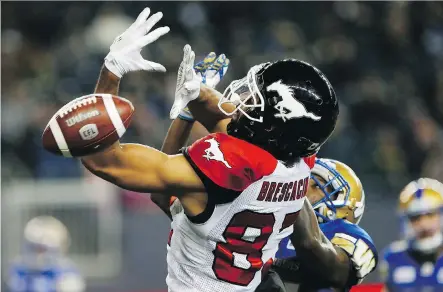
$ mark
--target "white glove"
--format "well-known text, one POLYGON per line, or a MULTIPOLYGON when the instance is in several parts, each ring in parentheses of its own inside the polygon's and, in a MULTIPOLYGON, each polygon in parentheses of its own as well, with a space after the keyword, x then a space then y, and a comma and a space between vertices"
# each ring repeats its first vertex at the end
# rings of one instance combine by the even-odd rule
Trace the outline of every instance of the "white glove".
POLYGON ((331 241, 335 245, 340 247, 349 255, 358 279, 359 279, 359 283, 370 273, 374 270, 376 265, 376 261, 374 253, 368 245, 361 239, 357 239, 353 237, 343 233, 337 233, 331 241))
POLYGON ((184 53, 183 59, 181 63, 178 71, 175 98, 173 105, 170 112, 170 118, 173 119, 177 118, 182 109, 184 109, 190 101, 195 100, 199 96, 200 88, 200 79, 195 72, 193 68, 194 66, 195 54, 187 43, 183 49, 184 53))
POLYGON ((229 67, 230 60, 222 53, 218 58, 214 52, 209 53, 205 58, 194 66, 195 54, 189 45, 184 46, 184 57, 179 69, 177 81, 177 85, 175 99, 170 115, 171 118, 177 118, 177 111, 179 111, 178 116, 184 120, 193 121, 194 119, 186 105, 191 101, 198 97, 200 86, 197 87, 197 79, 199 83, 207 84, 209 87, 214 88, 219 83, 226 73, 229 67), (197 94, 195 96, 195 90, 198 88, 197 94), (193 72, 188 71, 193 67, 193 72))
POLYGON ((160 37, 170 31, 169 27, 160 27, 151 32, 150 31, 155 24, 163 17, 163 13, 159 12, 149 17, 150 12, 150 8, 145 8, 140 14, 132 25, 123 33, 116 37, 105 60, 105 65, 107 69, 120 78, 125 74, 129 72, 146 70, 147 71, 153 71, 166 72, 165 67, 161 64, 145 60, 140 53, 142 48, 155 41, 160 37))

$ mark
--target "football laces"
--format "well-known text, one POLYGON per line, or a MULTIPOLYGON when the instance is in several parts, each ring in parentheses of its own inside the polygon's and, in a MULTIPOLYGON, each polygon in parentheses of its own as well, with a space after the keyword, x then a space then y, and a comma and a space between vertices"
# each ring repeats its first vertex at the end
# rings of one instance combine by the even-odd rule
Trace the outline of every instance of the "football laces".
POLYGON ((72 101, 66 105, 61 109, 60 108, 59 114, 60 118, 62 118, 70 113, 74 110, 83 106, 90 105, 88 104, 93 104, 97 103, 97 99, 96 96, 92 96, 90 97, 85 98, 81 98, 78 100, 74 100, 72 101))

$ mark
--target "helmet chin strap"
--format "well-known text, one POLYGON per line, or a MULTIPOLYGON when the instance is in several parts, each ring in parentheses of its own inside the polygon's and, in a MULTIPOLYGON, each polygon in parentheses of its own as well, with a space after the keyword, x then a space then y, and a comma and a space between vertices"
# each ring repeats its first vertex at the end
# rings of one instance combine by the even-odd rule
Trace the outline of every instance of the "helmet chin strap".
POLYGON ((431 253, 433 252, 443 244, 443 233, 439 232, 437 232, 437 233, 430 237, 429 237, 422 239, 417 239, 413 241, 412 245, 413 249, 426 253, 431 253))

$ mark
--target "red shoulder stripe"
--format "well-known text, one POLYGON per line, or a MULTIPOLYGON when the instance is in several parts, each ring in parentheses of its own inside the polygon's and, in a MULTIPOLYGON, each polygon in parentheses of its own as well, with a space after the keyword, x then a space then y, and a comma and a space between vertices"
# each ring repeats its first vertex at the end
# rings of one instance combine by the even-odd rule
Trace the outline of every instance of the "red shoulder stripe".
POLYGON ((187 151, 188 156, 201 172, 202 172, 212 181, 216 184, 224 188, 238 191, 242 191, 252 183, 273 172, 277 165, 277 161, 271 154, 260 148, 247 142, 222 133, 215 133, 202 138, 189 147, 187 151))

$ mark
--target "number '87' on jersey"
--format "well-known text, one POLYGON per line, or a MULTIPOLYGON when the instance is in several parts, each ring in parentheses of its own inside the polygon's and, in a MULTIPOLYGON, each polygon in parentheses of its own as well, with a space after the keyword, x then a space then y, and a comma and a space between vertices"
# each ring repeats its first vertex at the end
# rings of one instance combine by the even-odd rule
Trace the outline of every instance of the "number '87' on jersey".
POLYGON ((292 226, 303 204, 307 189, 311 165, 303 160, 288 169, 268 153, 255 146, 227 135, 218 133, 204 137, 185 150, 184 154, 204 183, 208 196, 206 211, 196 217, 188 217, 183 211, 173 215, 172 230, 169 243, 167 260, 168 264, 167 284, 170 291, 186 292, 191 291, 254 291, 261 281, 263 275, 271 265, 280 241, 292 233, 292 226))

